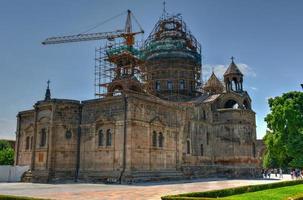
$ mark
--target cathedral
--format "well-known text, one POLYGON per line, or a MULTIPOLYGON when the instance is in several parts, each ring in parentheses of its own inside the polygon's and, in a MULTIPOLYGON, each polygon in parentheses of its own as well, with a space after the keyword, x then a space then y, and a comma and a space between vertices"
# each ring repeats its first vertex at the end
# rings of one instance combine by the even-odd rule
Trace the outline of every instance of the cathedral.
MULTIPOLYGON (((70 180, 95 181, 132 183, 130 182, 207 177, 253 177, 259 174, 259 161, 256 151, 256 132, 255 113, 251 107, 251 99, 243 86, 244 77, 233 58, 223 76, 218 78, 214 72, 204 84, 201 80, 201 45, 191 33, 180 15, 165 15, 160 18, 141 48, 137 49, 131 42, 118 47, 112 47, 106 50, 106 57, 105 61, 111 63, 112 75, 108 81, 96 85, 107 88, 105 92, 97 98, 83 101, 53 98, 48 84, 44 100, 37 101, 32 109, 19 112, 17 116, 16 147, 15 164, 30 166, 33 182, 50 182, 70 180)), ((100 71, 104 70, 100 64, 100 71)))

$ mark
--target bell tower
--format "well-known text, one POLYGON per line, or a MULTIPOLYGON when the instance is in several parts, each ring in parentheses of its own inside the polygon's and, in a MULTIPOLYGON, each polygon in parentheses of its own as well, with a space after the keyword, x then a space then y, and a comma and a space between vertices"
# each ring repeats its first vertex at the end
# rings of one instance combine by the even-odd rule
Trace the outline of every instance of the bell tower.
POLYGON ((237 66, 234 62, 234 57, 231 57, 231 62, 228 68, 224 74, 224 80, 226 91, 228 92, 232 91, 237 92, 242 92, 243 90, 243 75, 237 66))

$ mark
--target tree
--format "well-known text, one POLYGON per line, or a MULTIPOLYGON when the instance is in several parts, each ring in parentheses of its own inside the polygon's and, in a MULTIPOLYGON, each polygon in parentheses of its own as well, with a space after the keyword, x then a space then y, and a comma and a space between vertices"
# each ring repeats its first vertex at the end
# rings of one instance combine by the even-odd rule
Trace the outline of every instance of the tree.
POLYGON ((10 145, 8 141, 0 140, 0 165, 13 165, 14 163, 14 150, 10 145))
POLYGON ((9 142, 5 140, 0 140, 0 151, 1 151, 5 149, 11 147, 9 142))
POLYGON ((288 92, 279 97, 271 98, 268 101, 270 109, 270 113, 266 116, 265 120, 267 123, 268 130, 264 138, 264 141, 267 148, 264 156, 263 163, 264 167, 285 167, 287 166, 303 168, 303 92, 288 92))

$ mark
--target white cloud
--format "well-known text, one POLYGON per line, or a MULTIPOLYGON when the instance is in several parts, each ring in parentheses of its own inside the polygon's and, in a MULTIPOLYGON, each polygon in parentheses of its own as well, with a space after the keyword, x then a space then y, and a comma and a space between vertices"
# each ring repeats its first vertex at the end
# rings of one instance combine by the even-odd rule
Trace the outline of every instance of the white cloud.
MULTIPOLYGON (((227 69, 229 65, 215 64, 206 64, 202 66, 202 71, 203 81, 207 81, 210 76, 212 72, 213 71, 219 79, 223 79, 223 75, 227 69)), ((252 77, 256 77, 256 73, 255 72, 251 67, 246 64, 240 63, 237 64, 237 65, 240 70, 244 75, 245 76, 252 77)))
POLYGON ((251 89, 257 91, 259 89, 255 87, 250 87, 251 89))

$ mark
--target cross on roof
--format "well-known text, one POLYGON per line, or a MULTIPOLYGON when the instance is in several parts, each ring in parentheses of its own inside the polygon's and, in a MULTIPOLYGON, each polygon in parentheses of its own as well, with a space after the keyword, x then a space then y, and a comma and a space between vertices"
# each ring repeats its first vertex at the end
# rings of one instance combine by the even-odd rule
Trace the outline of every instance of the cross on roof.
POLYGON ((166 13, 166 4, 165 0, 163 2, 163 13, 166 13))
POLYGON ((235 58, 235 57, 232 56, 231 59, 233 63, 235 58))
POLYGON ((49 89, 50 81, 51 80, 48 80, 47 82, 47 86, 49 89))

